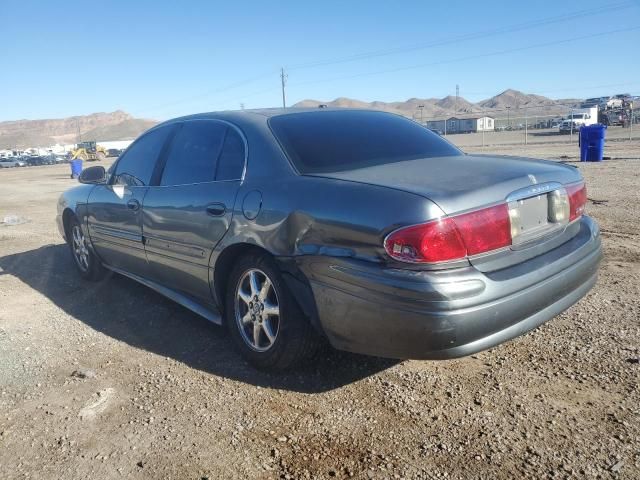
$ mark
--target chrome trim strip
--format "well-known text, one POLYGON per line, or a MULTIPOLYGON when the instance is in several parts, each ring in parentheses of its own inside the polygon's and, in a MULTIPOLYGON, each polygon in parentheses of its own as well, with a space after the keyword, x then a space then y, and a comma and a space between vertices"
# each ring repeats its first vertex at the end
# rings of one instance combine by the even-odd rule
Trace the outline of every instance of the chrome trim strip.
POLYGON ((508 203, 519 200, 521 200, 539 195, 546 194, 563 187, 562 183, 556 182, 545 182, 547 183, 538 184, 519 189, 511 193, 506 197, 505 201, 508 203))
POLYGON ((89 223, 89 234, 93 233, 97 235, 102 235, 131 241, 142 244, 142 235, 139 235, 128 232, 123 231, 119 229, 114 229, 100 225, 89 223))

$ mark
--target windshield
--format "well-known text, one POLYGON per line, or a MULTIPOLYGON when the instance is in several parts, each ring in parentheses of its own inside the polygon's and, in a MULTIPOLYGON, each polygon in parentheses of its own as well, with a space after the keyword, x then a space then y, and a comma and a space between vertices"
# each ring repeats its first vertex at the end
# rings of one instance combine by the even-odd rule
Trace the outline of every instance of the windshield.
POLYGON ((570 119, 572 118, 575 119, 584 119, 586 114, 578 113, 576 113, 571 116, 567 117, 570 119))
POLYGON ((463 155, 461 151, 432 131, 404 117, 383 112, 347 110, 343 111, 328 111, 304 112, 277 116, 270 119, 270 126, 291 160, 300 173, 328 173, 368 167, 420 158, 463 155))

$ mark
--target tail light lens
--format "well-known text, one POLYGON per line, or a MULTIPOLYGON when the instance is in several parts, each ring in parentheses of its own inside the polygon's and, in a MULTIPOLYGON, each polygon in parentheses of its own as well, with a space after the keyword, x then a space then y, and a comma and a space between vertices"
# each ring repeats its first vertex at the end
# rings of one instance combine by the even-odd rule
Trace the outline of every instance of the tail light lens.
POLYGON ((403 228, 392 233, 385 240, 384 246, 388 254, 394 259, 412 262, 424 262, 428 263, 451 260, 466 257, 467 251, 452 219, 453 218, 444 218, 423 224, 403 228))
POLYGON ((566 189, 569 199, 569 220, 570 222, 582 216, 584 212, 587 200, 587 195, 586 186, 584 182, 578 184, 567 186, 566 189))
MULTIPOLYGON (((506 202, 495 206, 399 229, 391 233, 384 241, 385 250, 393 259, 418 263, 433 263, 455 260, 511 246, 514 238, 520 235, 521 218, 519 208, 510 209, 506 202)), ((587 198, 586 187, 583 181, 554 191, 547 194, 548 207, 547 218, 550 223, 563 224, 576 220, 583 214, 587 198)))
POLYGON ((479 210, 458 216, 452 217, 461 235, 466 246, 468 255, 475 255, 511 245, 512 241, 511 234, 511 227, 507 204, 501 204, 496 206, 479 210))
POLYGON ((443 218, 422 224, 399 229, 389 235, 384 242, 385 249, 392 258, 403 261, 422 263, 433 263, 461 259, 467 256, 486 252, 511 245, 511 227, 507 204, 502 204, 495 206, 456 216, 443 218))

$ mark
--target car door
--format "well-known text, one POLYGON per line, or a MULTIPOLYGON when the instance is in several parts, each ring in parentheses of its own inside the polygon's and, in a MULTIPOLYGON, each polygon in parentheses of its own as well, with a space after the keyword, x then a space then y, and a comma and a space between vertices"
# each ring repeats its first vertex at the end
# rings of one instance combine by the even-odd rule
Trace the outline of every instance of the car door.
POLYGON ((214 248, 228 230, 232 217, 235 198, 243 175, 246 156, 246 143, 240 131, 231 124, 218 120, 191 120, 183 122, 169 146, 158 185, 149 188, 143 203, 143 232, 147 257, 149 262, 151 279, 165 286, 209 302, 212 300, 209 277, 209 261, 214 248))
POLYGON ((172 132, 178 125, 168 125, 151 130, 136 140, 114 166, 109 184, 96 186, 90 193, 87 209, 88 213, 87 218, 89 234, 94 248, 99 256, 107 265, 138 275, 145 276, 147 265, 142 233, 142 203, 152 180, 157 174, 158 160, 172 132))

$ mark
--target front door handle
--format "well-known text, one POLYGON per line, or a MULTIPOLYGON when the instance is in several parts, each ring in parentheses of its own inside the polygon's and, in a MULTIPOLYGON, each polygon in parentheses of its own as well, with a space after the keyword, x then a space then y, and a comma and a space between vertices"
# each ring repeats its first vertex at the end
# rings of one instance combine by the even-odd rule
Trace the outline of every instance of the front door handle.
POLYGON ((206 207, 206 213, 211 216, 223 216, 226 212, 226 207, 224 204, 220 203, 213 203, 215 204, 211 204, 206 207))
POLYGON ((127 208, 131 210, 135 211, 139 210, 140 206, 140 204, 138 200, 134 199, 130 199, 127 203, 127 208))

